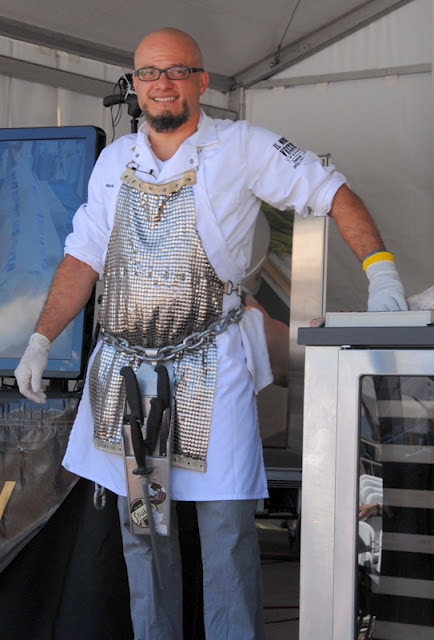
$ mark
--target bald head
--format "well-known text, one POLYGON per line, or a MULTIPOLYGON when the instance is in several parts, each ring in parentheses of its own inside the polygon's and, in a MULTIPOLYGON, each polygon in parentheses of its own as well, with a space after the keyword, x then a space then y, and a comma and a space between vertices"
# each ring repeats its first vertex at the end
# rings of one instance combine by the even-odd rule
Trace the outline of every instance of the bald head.
POLYGON ((169 143, 173 149, 196 130, 200 119, 200 98, 207 89, 209 82, 209 75, 202 67, 202 53, 197 43, 188 33, 172 28, 164 28, 147 35, 139 44, 135 53, 135 70, 143 70, 147 68, 160 71, 158 77, 151 80, 140 78, 138 73, 133 74, 133 82, 139 105, 148 124, 148 133, 154 153, 157 146, 157 140, 160 147, 160 157, 167 156, 169 143), (169 78, 168 71, 174 67, 188 67, 187 77, 178 78, 171 73, 169 78), (161 149, 163 137, 165 149, 161 149))
POLYGON ((173 28, 164 28, 151 33, 144 37, 137 47, 135 53, 134 61, 136 69, 149 64, 146 58, 150 55, 157 55, 160 50, 162 55, 171 52, 175 56, 174 63, 179 63, 186 64, 193 67, 202 67, 203 63, 202 57, 202 53, 198 44, 190 35, 183 31, 173 28))

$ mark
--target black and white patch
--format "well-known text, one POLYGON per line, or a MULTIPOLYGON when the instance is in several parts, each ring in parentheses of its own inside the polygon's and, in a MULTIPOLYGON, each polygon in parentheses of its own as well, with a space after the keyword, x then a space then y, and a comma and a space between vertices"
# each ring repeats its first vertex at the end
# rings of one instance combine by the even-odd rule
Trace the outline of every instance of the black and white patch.
POLYGON ((285 137, 281 137, 274 143, 273 147, 279 151, 292 166, 295 169, 302 163, 305 156, 306 152, 298 148, 287 140, 285 137))

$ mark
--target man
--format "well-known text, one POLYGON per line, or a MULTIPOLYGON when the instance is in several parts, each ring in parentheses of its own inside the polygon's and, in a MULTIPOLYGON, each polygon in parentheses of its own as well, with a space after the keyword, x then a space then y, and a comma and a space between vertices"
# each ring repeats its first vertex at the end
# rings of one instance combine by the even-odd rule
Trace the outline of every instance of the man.
POLYGON ((249 311, 239 318, 241 280, 249 264, 256 216, 262 199, 283 210, 293 208, 301 215, 331 215, 344 239, 364 265, 369 279, 369 309, 374 310, 406 309, 403 289, 391 255, 386 250, 370 214, 334 168, 324 168, 313 153, 301 151, 277 135, 244 122, 215 121, 200 112, 199 99, 208 86, 208 73, 203 70, 200 48, 187 33, 165 28, 146 36, 135 51, 134 87, 146 120, 136 135, 124 136, 102 151, 90 181, 88 203, 76 212, 73 232, 66 241, 65 257, 54 278, 47 301, 16 374, 21 393, 38 402, 45 401, 40 382, 50 343, 86 303, 97 278, 104 276, 104 295, 99 317, 103 335, 91 359, 88 377, 63 466, 118 493, 131 596, 131 610, 136 639, 178 640, 181 634, 181 586, 175 518, 170 537, 159 537, 164 589, 159 590, 153 577, 152 551, 147 537, 131 534, 122 455, 108 451, 119 439, 118 426, 124 406, 120 368, 132 358, 121 349, 119 338, 127 340, 132 350, 181 344, 185 337, 203 331, 216 319, 223 325, 223 332, 207 331, 203 343, 173 354, 176 418, 170 489, 173 501, 196 501, 203 562, 205 628, 207 640, 259 640, 264 638, 259 550, 255 527, 256 500, 268 496, 257 419, 254 393, 271 381, 262 326, 249 311))

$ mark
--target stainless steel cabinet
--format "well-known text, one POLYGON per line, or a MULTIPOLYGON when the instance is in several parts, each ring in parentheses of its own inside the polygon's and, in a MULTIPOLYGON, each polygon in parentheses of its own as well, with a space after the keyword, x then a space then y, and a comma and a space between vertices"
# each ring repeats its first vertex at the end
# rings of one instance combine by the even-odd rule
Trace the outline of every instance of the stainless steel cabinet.
POLYGON ((328 328, 299 330, 299 343, 306 344, 301 542, 300 617, 300 640, 348 640, 352 638, 373 638, 377 640, 424 639, 433 638, 434 629, 434 327, 328 328), (360 563, 359 530, 359 511, 362 475, 374 477, 381 482, 382 499, 374 507, 374 514, 379 520, 366 573, 366 555, 360 563))

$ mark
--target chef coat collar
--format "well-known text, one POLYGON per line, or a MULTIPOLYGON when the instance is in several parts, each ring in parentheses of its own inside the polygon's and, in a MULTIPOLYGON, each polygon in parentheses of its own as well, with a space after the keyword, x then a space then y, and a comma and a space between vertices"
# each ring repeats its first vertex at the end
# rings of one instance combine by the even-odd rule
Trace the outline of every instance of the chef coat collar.
POLYGON ((139 128, 135 144, 131 148, 133 161, 137 163, 139 174, 145 172, 139 177, 147 181, 159 183, 170 180, 188 170, 193 169, 197 170, 199 165, 199 156, 202 149, 208 146, 218 143, 218 137, 216 128, 212 118, 208 117, 202 110, 201 112, 198 129, 182 143, 176 153, 160 169, 151 148, 148 135, 148 125, 145 120, 139 128))
MULTIPOLYGON (((183 142, 181 146, 185 144, 193 144, 198 147, 204 147, 218 142, 218 137, 216 128, 213 119, 207 116, 205 112, 201 109, 198 130, 183 142)), ((142 142, 150 149, 150 144, 148 136, 148 125, 146 121, 144 121, 139 128, 138 132, 139 144, 142 142)))

